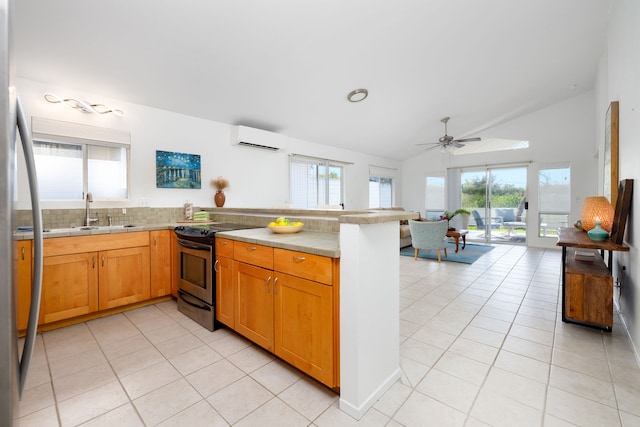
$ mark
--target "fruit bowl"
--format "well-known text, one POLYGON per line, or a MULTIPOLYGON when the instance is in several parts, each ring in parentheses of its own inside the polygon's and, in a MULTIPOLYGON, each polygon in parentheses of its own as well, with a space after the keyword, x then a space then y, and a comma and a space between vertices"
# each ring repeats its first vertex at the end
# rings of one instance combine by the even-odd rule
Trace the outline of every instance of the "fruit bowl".
POLYGON ((304 223, 300 225, 282 226, 272 225, 268 225, 268 228, 273 232, 279 234, 287 234, 296 233, 300 231, 303 227, 304 223))

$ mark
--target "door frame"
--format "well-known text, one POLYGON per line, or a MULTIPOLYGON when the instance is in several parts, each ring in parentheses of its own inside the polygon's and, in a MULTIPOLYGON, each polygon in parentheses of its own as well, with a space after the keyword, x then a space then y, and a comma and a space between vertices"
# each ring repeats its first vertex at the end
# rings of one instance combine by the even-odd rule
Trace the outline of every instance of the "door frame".
MULTIPOLYGON (((495 216, 491 215, 493 207, 491 187, 491 171, 502 169, 524 169, 524 197, 528 203, 528 198, 530 183, 529 175, 530 171, 530 163, 516 163, 512 164, 503 164, 472 166, 463 167, 454 169, 457 173, 455 179, 451 173, 452 170, 448 171, 448 177, 454 178, 451 181, 458 183, 449 187, 449 200, 454 202, 448 203, 449 209, 456 209, 462 205, 462 175, 466 172, 470 172, 483 173, 485 177, 485 196, 486 206, 484 209, 484 216, 485 230, 482 239, 475 238, 472 234, 468 235, 467 239, 471 241, 481 242, 486 244, 497 243, 503 243, 517 245, 527 245, 529 232, 529 215, 528 206, 525 207, 527 223, 524 241, 515 241, 496 238, 492 232, 491 221, 495 216)), ((462 206, 464 208, 469 208, 462 206)))

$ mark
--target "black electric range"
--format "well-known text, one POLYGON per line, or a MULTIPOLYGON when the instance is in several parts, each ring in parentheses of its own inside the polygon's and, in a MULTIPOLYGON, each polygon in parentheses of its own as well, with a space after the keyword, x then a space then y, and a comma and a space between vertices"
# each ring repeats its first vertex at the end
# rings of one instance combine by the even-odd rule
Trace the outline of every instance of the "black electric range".
POLYGON ((217 232, 238 230, 256 228, 258 227, 241 224, 231 223, 208 223, 206 224, 197 224, 181 225, 174 228, 175 234, 180 238, 191 241, 210 245, 214 245, 214 239, 217 232))

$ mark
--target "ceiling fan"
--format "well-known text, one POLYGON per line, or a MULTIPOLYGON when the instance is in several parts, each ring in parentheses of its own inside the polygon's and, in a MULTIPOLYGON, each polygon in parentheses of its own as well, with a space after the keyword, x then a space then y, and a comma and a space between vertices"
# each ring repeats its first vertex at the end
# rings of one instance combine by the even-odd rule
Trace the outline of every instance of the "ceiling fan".
POLYGON ((435 148, 440 148, 444 150, 455 148, 460 148, 465 146, 464 142, 472 142, 479 141, 482 139, 479 137, 459 139, 454 139, 454 137, 447 134, 447 124, 450 118, 451 117, 444 117, 440 120, 445 126, 445 135, 439 138, 439 142, 427 143, 421 143, 415 145, 433 145, 425 150, 427 151, 435 148))

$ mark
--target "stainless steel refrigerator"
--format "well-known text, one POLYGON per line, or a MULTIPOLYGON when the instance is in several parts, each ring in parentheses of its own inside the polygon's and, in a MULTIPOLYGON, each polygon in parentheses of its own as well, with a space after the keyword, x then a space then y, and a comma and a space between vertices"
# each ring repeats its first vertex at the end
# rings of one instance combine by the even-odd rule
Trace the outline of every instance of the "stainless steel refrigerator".
POLYGON ((0 0, 0 209, 0 426, 14 426, 19 416, 18 402, 22 395, 35 342, 42 281, 42 223, 38 197, 36 176, 32 144, 27 123, 14 86, 15 66, 12 51, 13 42, 12 25, 13 0, 0 0), (14 242, 14 207, 18 157, 24 157, 30 186, 33 217, 34 249, 32 295, 28 327, 22 351, 19 347, 16 319, 16 276, 14 268, 14 257, 16 253, 14 242), (22 144, 24 156, 20 156, 16 145, 18 134, 22 144))

